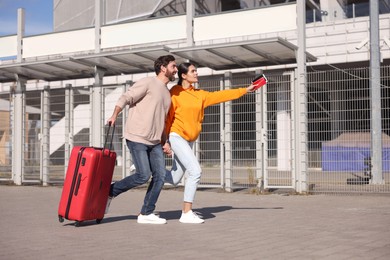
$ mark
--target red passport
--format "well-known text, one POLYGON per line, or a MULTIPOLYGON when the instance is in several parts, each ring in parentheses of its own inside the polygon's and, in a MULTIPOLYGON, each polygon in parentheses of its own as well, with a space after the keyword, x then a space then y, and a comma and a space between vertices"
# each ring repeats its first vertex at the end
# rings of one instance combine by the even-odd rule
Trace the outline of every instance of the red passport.
POLYGON ((257 76, 256 78, 252 80, 252 84, 255 86, 254 90, 256 90, 265 85, 268 81, 264 74, 257 76))

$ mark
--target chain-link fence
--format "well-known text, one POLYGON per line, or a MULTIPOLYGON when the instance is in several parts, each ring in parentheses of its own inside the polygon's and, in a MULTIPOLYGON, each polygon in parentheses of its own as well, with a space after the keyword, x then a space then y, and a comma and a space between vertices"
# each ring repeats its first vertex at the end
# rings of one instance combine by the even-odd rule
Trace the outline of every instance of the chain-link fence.
POLYGON ((381 103, 381 115, 374 115, 381 119, 382 133, 375 134, 371 129, 372 118, 371 113, 369 68, 337 69, 330 71, 317 71, 308 73, 308 114, 309 122, 308 129, 310 158, 309 162, 310 168, 308 183, 312 192, 346 192, 350 193, 373 192, 389 192, 390 160, 390 106, 389 67, 382 67, 381 72, 381 100, 373 100, 381 103), (383 184, 372 184, 371 159, 372 149, 382 149, 382 174, 383 184), (371 147, 371 138, 381 138, 382 147, 371 147))
MULTIPOLYGON (((307 154, 305 164, 307 168, 304 184, 310 193, 390 193, 390 96, 389 83, 390 67, 382 67, 381 72, 381 99, 374 102, 381 102, 381 117, 382 135, 374 135, 371 130, 369 68, 337 69, 325 71, 311 71, 307 73, 307 87, 305 94, 307 105, 306 118, 307 122, 296 122, 302 118, 294 108, 294 92, 298 90, 295 84, 296 75, 294 71, 274 72, 267 73, 268 84, 255 93, 249 93, 238 99, 209 107, 205 111, 202 133, 196 142, 194 149, 203 171, 200 186, 205 187, 219 187, 231 191, 239 189, 296 189, 300 174, 294 166, 297 153, 301 153, 296 144, 300 134, 295 129, 297 123, 302 123, 306 125, 307 154), (371 155, 372 149, 382 149, 382 184, 372 184, 372 166, 371 155), (381 137, 382 147, 371 147, 371 139, 381 137)), ((59 183, 63 182, 71 149, 75 146, 88 146, 91 142, 91 127, 93 118, 91 108, 91 86, 77 87, 67 86, 57 89, 28 90, 23 93, 23 160, 14 160, 13 155, 14 111, 13 93, 0 93, 1 108, 0 115, 2 122, 0 130, 0 180, 13 181, 15 175, 22 174, 22 183, 36 182, 59 183), (22 173, 14 172, 12 161, 22 163, 22 173)), ((122 136, 126 113, 125 109, 117 119, 112 149, 117 152, 117 161, 113 180, 118 180, 131 173, 132 160, 122 136)), ((247 72, 243 73, 206 76, 200 77, 198 87, 210 91, 248 86, 256 74, 247 72)), ((102 145, 108 128, 105 121, 111 115, 118 97, 131 85, 104 86, 102 93, 102 145)), ((171 167, 171 158, 166 158, 167 168, 171 167)))

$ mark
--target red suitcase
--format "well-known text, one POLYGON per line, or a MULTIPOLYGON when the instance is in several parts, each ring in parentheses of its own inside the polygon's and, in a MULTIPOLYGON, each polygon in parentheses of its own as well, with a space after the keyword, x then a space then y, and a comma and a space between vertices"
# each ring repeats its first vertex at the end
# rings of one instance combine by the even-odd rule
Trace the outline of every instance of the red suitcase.
MULTIPOLYGON (((116 153, 111 150, 112 140, 111 136, 111 144, 109 149, 106 148, 107 138, 110 127, 109 127, 106 138, 105 144, 103 148, 87 147, 77 146, 72 149, 71 155, 68 166, 61 197, 58 210, 59 221, 63 223, 64 219, 75 220, 75 225, 79 226, 80 222, 87 220, 95 220, 98 224, 103 219, 116 160, 116 153)), ((114 132, 112 128, 112 137, 114 132)))

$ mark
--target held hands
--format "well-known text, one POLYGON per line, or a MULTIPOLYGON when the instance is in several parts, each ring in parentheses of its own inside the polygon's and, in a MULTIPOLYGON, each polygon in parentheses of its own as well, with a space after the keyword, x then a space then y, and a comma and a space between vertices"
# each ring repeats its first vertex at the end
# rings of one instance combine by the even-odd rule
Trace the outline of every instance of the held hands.
POLYGON ((163 152, 169 156, 172 156, 173 154, 172 150, 171 149, 170 145, 167 141, 163 146, 163 152))

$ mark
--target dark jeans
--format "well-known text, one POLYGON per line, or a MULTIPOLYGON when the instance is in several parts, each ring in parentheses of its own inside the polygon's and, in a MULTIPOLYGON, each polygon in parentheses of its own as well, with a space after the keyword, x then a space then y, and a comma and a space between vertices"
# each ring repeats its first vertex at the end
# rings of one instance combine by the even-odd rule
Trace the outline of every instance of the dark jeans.
POLYGON ((110 196, 115 197, 124 192, 130 189, 141 185, 147 182, 152 175, 152 179, 149 185, 144 199, 144 203, 140 213, 143 215, 149 215, 155 210, 157 201, 164 183, 166 172, 164 156, 161 144, 154 145, 150 145, 134 142, 127 140, 127 145, 133 158, 133 162, 136 168, 136 172, 133 174, 111 185, 110 196))

